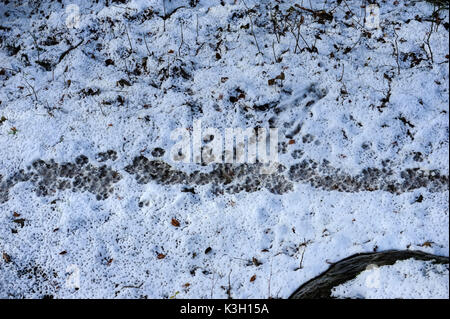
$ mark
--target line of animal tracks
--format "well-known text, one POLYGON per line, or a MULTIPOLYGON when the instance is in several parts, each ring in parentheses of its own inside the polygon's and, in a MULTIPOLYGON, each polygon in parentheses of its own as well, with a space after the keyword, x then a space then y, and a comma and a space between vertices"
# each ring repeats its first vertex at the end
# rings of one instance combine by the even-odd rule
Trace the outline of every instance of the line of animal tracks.
POLYGON ((409 168, 397 171, 389 166, 390 161, 383 161, 381 168, 366 168, 356 175, 352 175, 332 166, 325 160, 320 163, 312 160, 303 160, 289 167, 279 165, 277 172, 270 174, 260 174, 261 164, 212 164, 209 171, 198 170, 188 173, 176 169, 158 157, 151 159, 144 156, 135 157, 132 162, 121 171, 116 171, 103 163, 117 160, 117 152, 110 150, 106 152, 98 153, 94 164, 86 156, 80 155, 71 162, 58 163, 53 160, 36 160, 30 166, 15 172, 8 176, 0 176, 0 205, 7 202, 14 186, 19 183, 31 183, 34 187, 35 194, 40 197, 54 195, 58 192, 68 191, 77 192, 88 192, 94 195, 97 200, 106 200, 114 191, 114 185, 123 179, 124 174, 131 174, 138 184, 158 183, 164 185, 174 185, 179 184, 193 187, 205 185, 210 185, 213 193, 218 195, 226 193, 253 192, 265 190, 278 195, 293 191, 296 183, 308 184, 317 189, 350 193, 369 191, 383 191, 395 194, 399 194, 421 188, 425 188, 431 192, 443 192, 449 190, 449 176, 444 174, 439 170, 427 170, 419 168, 409 168))

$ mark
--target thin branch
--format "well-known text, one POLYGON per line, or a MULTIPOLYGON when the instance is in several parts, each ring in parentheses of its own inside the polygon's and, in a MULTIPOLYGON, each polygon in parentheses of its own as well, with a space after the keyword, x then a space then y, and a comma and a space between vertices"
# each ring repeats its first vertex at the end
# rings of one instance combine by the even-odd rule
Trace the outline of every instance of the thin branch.
POLYGON ((199 45, 198 39, 199 37, 199 22, 198 13, 196 16, 196 44, 199 45))
POLYGON ((39 53, 40 49, 37 43, 35 36, 30 32, 29 32, 33 40, 34 41, 38 56, 38 61, 40 61, 40 55, 39 53))
POLYGON ((272 11, 270 11, 270 18, 273 24, 273 27, 274 33, 276 37, 278 43, 280 43, 280 35, 278 33, 278 22, 276 18, 272 13, 272 11))
POLYGON ((130 37, 129 35, 127 26, 124 24, 125 29, 129 44, 131 52, 133 52, 133 49, 130 37))
POLYGON ((254 32, 253 22, 249 11, 250 11, 246 4, 244 0, 242 0, 243 3, 247 10, 246 12, 248 17, 249 17, 250 22, 251 32, 254 38, 255 42, 255 44, 258 50, 258 54, 264 55, 263 54, 260 49, 256 36, 254 32))
POLYGON ((396 60, 398 72, 398 75, 400 75, 400 71, 399 56, 398 38, 398 35, 395 29, 395 25, 394 27, 395 41, 394 40, 395 48, 395 52, 394 52, 396 56, 396 60))
POLYGON ((342 66, 342 70, 340 78, 336 81, 341 82, 342 82, 344 75, 344 68, 345 66, 343 62, 342 66))
POLYGON ((274 57, 274 62, 277 63, 278 61, 277 56, 276 58, 275 47, 275 41, 272 41, 272 49, 274 57))
POLYGON ((300 260, 299 269, 303 269, 303 264, 304 256, 306 249, 306 245, 302 252, 301 258, 300 260))
POLYGON ((184 43, 183 27, 183 23, 184 22, 180 21, 180 27, 181 37, 181 41, 178 51, 179 56, 181 56, 181 50, 182 46, 184 43))
POLYGON ((163 1, 163 15, 164 13, 163 22, 163 30, 164 34, 166 30, 166 21, 165 21, 167 17, 166 14, 166 7, 165 0, 161 0, 163 1))
MULTIPOLYGON (((425 42, 428 48, 430 54, 429 58, 430 58, 432 63, 434 63, 433 53, 431 47, 430 41, 432 33, 433 33, 434 23, 434 18, 431 22, 431 25, 430 30, 427 34, 427 38, 426 38, 425 42)), ((432 12, 436 12, 436 10, 434 6, 434 11, 432 12)), ((428 53, 427 54, 428 56, 428 53)))
POLYGON ((149 56, 151 55, 148 45, 148 43, 147 43, 145 34, 144 32, 144 37, 143 35, 144 41, 146 48, 147 51, 149 56))
POLYGON ((39 101, 37 95, 37 94, 33 86, 29 83, 25 77, 23 77, 23 78, 25 82, 29 87, 30 89, 31 87, 31 90, 35 98, 36 103, 37 102, 39 101))
POLYGON ((78 47, 82 44, 84 40, 82 39, 79 43, 74 46, 69 47, 68 49, 61 54, 58 60, 58 61, 57 65, 58 64, 62 61, 67 54, 78 47))

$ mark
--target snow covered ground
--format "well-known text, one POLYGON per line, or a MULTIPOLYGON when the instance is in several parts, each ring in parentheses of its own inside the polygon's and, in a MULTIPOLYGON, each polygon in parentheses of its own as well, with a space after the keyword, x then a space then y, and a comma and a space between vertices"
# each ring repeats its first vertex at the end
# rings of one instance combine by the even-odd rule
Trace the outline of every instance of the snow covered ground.
MULTIPOLYGON (((449 256, 448 182, 449 136, 449 55, 448 11, 439 11, 440 21, 432 17, 433 7, 424 1, 389 1, 380 3, 380 29, 364 23, 365 10, 360 0, 334 1, 135 0, 125 1, 10 1, 0 3, 0 254, 0 297, 9 298, 52 296, 56 298, 286 298, 301 284, 326 270, 331 263, 356 253, 392 249, 413 249, 449 256), (193 183, 172 182, 158 177, 143 178, 147 163, 156 159, 182 175, 214 172, 214 166, 182 163, 171 160, 171 132, 178 128, 191 129, 195 120, 201 120, 204 127, 224 128, 275 127, 279 129, 279 162, 287 169, 278 173, 277 182, 261 188, 253 185, 260 177, 246 174, 250 181, 233 179, 238 191, 226 191, 226 184, 206 173, 204 181, 193 183)), ((442 297, 443 288, 448 291, 448 277, 428 275, 415 281, 431 289, 419 296, 414 289, 400 297, 442 297)), ((423 267, 410 260, 388 268, 416 274, 423 267)), ((379 291, 374 297, 392 297, 388 290, 379 291)), ((382 276, 394 276, 390 269, 382 276)))
POLYGON ((333 296, 343 298, 385 299, 404 298, 409 298, 430 299, 434 298, 449 299, 449 272, 448 265, 433 264, 430 260, 426 262, 410 259, 403 261, 399 261, 393 265, 389 266, 383 266, 378 269, 374 268, 364 271, 356 278, 335 288, 333 292, 333 296))

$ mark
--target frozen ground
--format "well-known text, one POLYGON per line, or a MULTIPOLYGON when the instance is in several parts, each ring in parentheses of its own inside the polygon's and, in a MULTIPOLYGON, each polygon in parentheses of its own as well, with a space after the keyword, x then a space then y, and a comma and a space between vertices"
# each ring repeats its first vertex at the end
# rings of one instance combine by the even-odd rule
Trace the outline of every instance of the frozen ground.
MULTIPOLYGON (((391 249, 414 249, 449 256, 448 181, 449 14, 441 10, 438 22, 432 17, 433 7, 422 1, 389 1, 380 5, 380 29, 372 29, 364 24, 363 1, 212 1, 122 1, 79 1, 3 1, 0 5, 0 206, 0 297, 111 298, 286 298, 304 282, 326 270, 330 264, 355 253, 391 249), (241 175, 234 173, 230 186, 223 173, 216 175, 217 167, 178 163, 170 160, 171 132, 177 128, 192 128, 193 120, 201 120, 204 127, 279 127, 280 163, 286 168, 267 183, 245 166, 241 175)), ((436 295, 431 292, 425 297, 437 297, 448 284, 448 277, 430 276, 436 295)), ((419 267, 412 261, 400 267, 413 273, 419 267)))
POLYGON ((449 299, 449 272, 448 265, 444 265, 434 264, 430 261, 419 261, 411 259, 409 260, 399 261, 393 265, 387 266, 383 266, 378 269, 375 268, 364 271, 356 278, 335 288, 333 292, 333 297, 344 298, 353 298, 376 299, 391 298, 389 299, 402 298, 434 298, 449 299))

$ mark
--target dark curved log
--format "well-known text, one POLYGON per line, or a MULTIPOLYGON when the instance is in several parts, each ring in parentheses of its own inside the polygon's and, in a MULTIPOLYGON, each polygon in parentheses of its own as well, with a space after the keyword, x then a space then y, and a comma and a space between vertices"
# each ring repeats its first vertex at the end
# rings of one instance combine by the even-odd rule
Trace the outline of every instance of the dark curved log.
POLYGON ((449 257, 439 256, 418 251, 412 251, 406 250, 402 251, 394 250, 380 252, 355 254, 335 263, 325 272, 301 285, 289 298, 292 299, 331 299, 331 290, 335 287, 355 278, 359 274, 366 269, 367 266, 372 264, 377 266, 392 265, 396 262, 412 258, 419 260, 428 261, 433 260, 433 263, 444 264, 449 264, 449 257))

